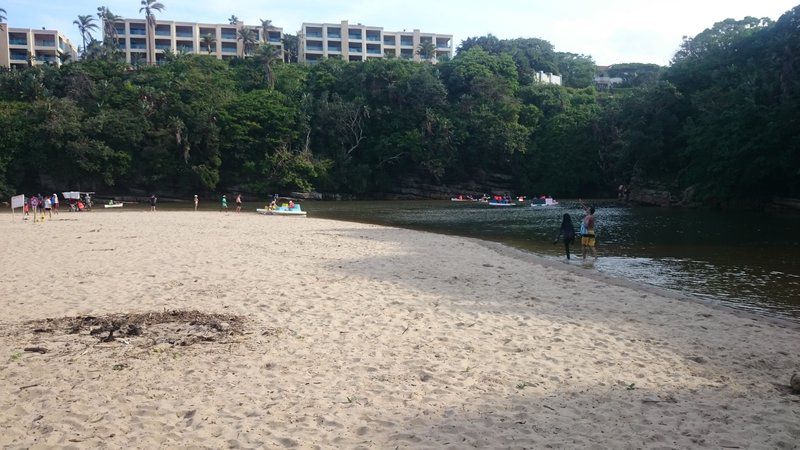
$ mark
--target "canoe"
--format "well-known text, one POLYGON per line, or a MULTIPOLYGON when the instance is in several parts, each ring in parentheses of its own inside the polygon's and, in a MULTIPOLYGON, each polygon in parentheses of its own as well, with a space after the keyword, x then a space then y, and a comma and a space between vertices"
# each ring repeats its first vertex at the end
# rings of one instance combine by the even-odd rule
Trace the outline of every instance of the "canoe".
POLYGON ((488 204, 489 206, 500 207, 511 207, 518 206, 514 203, 496 202, 494 202, 490 201, 488 204))
POLYGON ((283 209, 283 210, 279 208, 274 210, 264 209, 255 209, 258 213, 266 215, 291 216, 306 216, 308 212, 297 209, 293 210, 283 209))
POLYGON ((555 199, 548 197, 544 199, 534 199, 531 204, 531 207, 555 206, 557 206, 560 204, 555 199))
POLYGON ((119 208, 123 207, 123 203, 117 203, 113 204, 104 204, 104 208, 119 208))

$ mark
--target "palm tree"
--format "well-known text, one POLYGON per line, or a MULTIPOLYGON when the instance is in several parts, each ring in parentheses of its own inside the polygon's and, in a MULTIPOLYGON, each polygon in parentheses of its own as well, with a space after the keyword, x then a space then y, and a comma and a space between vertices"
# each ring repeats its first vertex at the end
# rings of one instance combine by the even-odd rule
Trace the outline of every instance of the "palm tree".
POLYGON ((288 63, 297 62, 298 58, 299 48, 300 42, 302 41, 303 35, 302 33, 298 33, 297 35, 285 34, 282 40, 284 51, 284 62, 288 63))
POLYGON ((273 69, 273 65, 283 60, 280 50, 268 44, 261 44, 255 52, 254 58, 262 68, 264 71, 266 79, 270 89, 274 89, 275 79, 273 69))
POLYGON ((122 20, 122 17, 112 13, 105 5, 97 8, 98 11, 97 16, 102 22, 104 34, 104 43, 108 38, 115 46, 118 42, 118 35, 115 23, 122 20))
POLYGON ((237 40, 242 41, 242 57, 249 54, 252 48, 257 42, 257 38, 255 33, 252 29, 248 28, 240 28, 237 32, 237 40))
POLYGON ((145 13, 147 33, 147 61, 150 65, 155 63, 155 35, 156 20, 153 11, 161 12, 166 8, 163 4, 154 0, 141 0, 141 4, 142 6, 139 11, 140 13, 144 12, 145 13))
POLYGON ((427 61, 433 59, 435 55, 436 48, 433 42, 424 42, 420 43, 416 51, 417 55, 419 55, 422 59, 427 61))
POLYGON ((7 12, 5 9, 1 8, 0 9, 0 22, 3 22, 7 20, 7 15, 6 17, 7 12))
POLYGON ((269 42, 269 29, 272 28, 272 22, 273 21, 269 20, 260 19, 261 25, 262 36, 262 40, 265 44, 269 42))
POLYGON ((236 15, 232 15, 228 20, 229 20, 229 24, 234 25, 238 24, 239 23, 239 19, 236 15))
POLYGON ((201 39, 200 44, 206 48, 209 55, 211 55, 212 49, 211 51, 211 46, 216 42, 216 38, 211 34, 209 33, 202 36, 201 35, 201 39))
POLYGON ((86 50, 86 46, 87 36, 91 40, 92 38, 89 30, 97 30, 98 28, 97 24, 94 23, 95 19, 90 15, 79 15, 77 20, 72 22, 79 28, 79 32, 81 36, 83 45, 83 53, 85 54, 86 50))

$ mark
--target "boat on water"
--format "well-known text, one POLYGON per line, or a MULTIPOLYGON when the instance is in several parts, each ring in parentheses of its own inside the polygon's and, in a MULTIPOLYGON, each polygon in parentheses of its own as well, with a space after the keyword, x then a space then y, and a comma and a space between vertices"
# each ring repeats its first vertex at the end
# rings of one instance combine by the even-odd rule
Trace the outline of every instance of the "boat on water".
POLYGON ((300 205, 291 200, 287 203, 277 204, 277 200, 273 200, 268 206, 262 209, 255 209, 258 213, 266 215, 289 216, 306 216, 307 212, 301 209, 300 205))
POLYGON ((123 202, 117 203, 112 200, 111 199, 108 203, 104 204, 104 208, 119 208, 123 207, 123 202))
POLYGON ((557 201, 551 197, 547 197, 543 196, 544 197, 536 198, 532 199, 531 203, 531 207, 557 206, 559 205, 558 201, 557 201))
POLYGON ((490 201, 489 200, 488 205, 494 207, 513 207, 517 206, 517 204, 512 202, 500 201, 501 202, 495 201, 490 201))

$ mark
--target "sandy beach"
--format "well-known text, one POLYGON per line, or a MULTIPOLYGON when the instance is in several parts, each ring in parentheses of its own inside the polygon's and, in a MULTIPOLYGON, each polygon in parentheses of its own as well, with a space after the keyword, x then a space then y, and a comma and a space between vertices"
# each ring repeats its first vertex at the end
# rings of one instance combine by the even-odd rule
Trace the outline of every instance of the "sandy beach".
POLYGON ((158 447, 443 448, 797 448, 800 441, 800 397, 787 390, 791 374, 800 371, 800 328, 601 279, 526 258, 474 240, 392 228, 309 218, 265 217, 250 213, 105 211, 90 213, 63 213, 55 220, 34 224, 0 216, 0 431, 0 447, 158 447), (172 311, 190 310, 242 319, 205 325, 187 321, 141 328, 108 340, 88 322, 81 330, 43 319, 172 311))

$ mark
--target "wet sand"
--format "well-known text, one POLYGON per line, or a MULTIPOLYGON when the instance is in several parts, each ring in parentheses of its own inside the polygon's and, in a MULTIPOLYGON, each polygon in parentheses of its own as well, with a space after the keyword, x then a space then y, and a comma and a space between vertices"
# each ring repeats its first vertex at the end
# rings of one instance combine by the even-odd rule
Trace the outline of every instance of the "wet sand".
POLYGON ((39 223, 0 221, 0 267, 4 271, 0 299, 0 445, 15 447, 44 446, 227 447, 542 447, 661 448, 688 447, 795 448, 800 438, 800 397, 788 392, 789 377, 800 368, 800 331, 796 325, 771 321, 593 276, 470 239, 337 221, 260 216, 250 213, 117 211, 60 215, 56 220, 39 223), (29 321, 76 316, 158 312, 167 310, 191 310, 242 317, 242 330, 177 322, 165 328, 153 325, 104 343, 102 335, 29 321))

